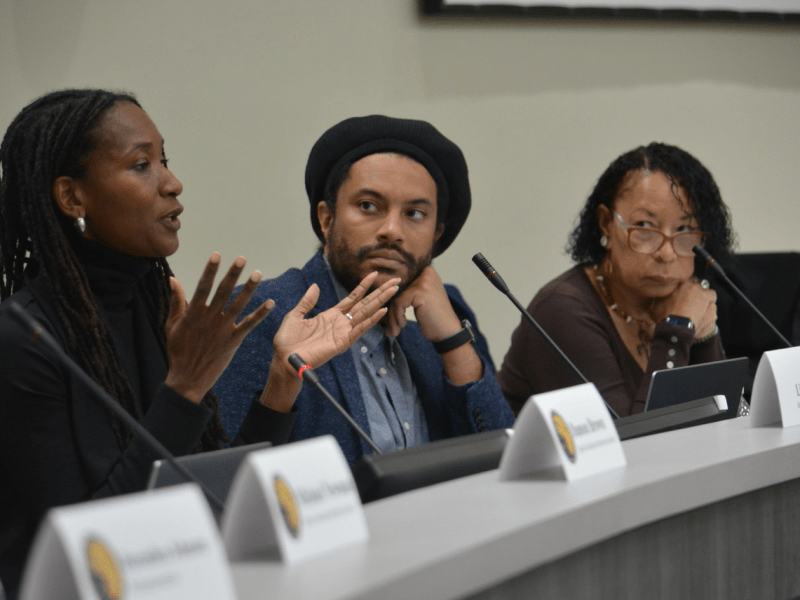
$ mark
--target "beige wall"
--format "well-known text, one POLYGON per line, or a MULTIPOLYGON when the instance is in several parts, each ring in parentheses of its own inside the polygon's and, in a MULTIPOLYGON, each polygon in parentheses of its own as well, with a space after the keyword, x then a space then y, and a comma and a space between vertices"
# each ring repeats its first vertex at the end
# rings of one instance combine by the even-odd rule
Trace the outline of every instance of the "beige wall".
POLYGON ((543 284, 570 265, 562 249, 577 212, 597 177, 617 154, 653 139, 678 144, 693 153, 712 170, 732 211, 742 251, 797 250, 800 206, 796 182, 800 153, 800 30, 797 26, 636 22, 523 21, 419 18, 414 0, 230 0, 224 3, 195 0, 0 0, 0 126, 3 130, 23 105, 44 91, 69 86, 123 87, 136 93, 165 136, 172 169, 185 185, 182 247, 171 262, 180 279, 192 286, 210 252, 220 250, 227 261, 242 253, 269 277, 305 262, 317 245, 308 221, 302 174, 309 148, 325 128, 348 116, 374 113, 428 119, 463 148, 471 168, 474 210, 458 241, 436 263, 444 279, 457 284, 473 304, 497 362, 502 360, 518 318, 512 306, 480 274, 469 259, 480 250, 495 265, 524 304, 543 284))

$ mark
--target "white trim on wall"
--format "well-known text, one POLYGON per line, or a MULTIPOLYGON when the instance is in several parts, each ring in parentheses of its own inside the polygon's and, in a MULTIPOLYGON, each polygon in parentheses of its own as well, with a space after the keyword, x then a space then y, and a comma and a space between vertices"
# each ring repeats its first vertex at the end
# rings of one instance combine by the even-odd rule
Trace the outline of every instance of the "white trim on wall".
POLYGON ((522 7, 547 7, 560 6, 572 8, 640 9, 661 10, 716 10, 742 12, 800 12, 800 0, 640 0, 560 0, 556 2, 550 1, 512 0, 441 0, 445 6, 459 6, 500 5, 522 7))

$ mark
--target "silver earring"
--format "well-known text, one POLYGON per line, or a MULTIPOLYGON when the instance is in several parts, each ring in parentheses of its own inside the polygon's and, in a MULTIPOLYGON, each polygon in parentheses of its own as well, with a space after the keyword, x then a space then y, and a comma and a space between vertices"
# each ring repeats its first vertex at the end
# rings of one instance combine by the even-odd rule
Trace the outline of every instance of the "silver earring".
POLYGON ((84 218, 83 217, 79 217, 75 219, 74 224, 76 230, 81 234, 85 233, 86 231, 86 223, 84 218))
POLYGON ((608 240, 607 236, 603 235, 600 239, 600 244, 603 248, 607 247, 608 244, 608 240))

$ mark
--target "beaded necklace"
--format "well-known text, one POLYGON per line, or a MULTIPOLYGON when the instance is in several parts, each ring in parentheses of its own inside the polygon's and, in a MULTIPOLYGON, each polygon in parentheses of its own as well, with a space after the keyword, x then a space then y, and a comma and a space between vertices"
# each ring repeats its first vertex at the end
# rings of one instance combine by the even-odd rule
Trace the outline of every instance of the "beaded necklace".
POLYGON ((601 293, 602 299, 607 308, 622 317, 625 323, 633 323, 637 326, 639 342, 637 349, 640 355, 645 355, 649 360, 652 335, 650 332, 650 324, 646 320, 635 318, 622 309, 614 300, 610 290, 606 287, 605 282, 606 277, 610 280, 610 271, 605 275, 601 272, 599 272, 598 265, 594 265, 595 277, 597 282, 597 286, 601 293))

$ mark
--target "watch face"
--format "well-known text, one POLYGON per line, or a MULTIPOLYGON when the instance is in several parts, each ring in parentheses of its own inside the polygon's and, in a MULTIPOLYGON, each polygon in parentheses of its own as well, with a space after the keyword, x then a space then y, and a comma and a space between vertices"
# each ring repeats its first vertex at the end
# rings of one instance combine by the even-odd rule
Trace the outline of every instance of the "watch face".
POLYGON ((670 315, 664 320, 671 325, 685 328, 689 329, 693 329, 694 327, 693 321, 690 318, 681 316, 674 315, 670 315))

